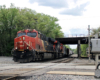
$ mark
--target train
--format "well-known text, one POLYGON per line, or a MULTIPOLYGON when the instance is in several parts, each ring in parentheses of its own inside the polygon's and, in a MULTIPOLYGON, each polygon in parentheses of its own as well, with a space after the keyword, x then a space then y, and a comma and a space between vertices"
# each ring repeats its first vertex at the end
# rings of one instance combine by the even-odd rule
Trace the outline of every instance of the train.
POLYGON ((48 37, 45 36, 45 35, 34 29, 24 29, 26 30, 21 30, 17 32, 17 36, 18 37, 14 38, 14 47, 11 52, 13 56, 13 60, 16 62, 23 62, 21 63, 26 62, 35 61, 39 60, 50 59, 62 58, 60 57, 68 56, 72 54, 71 50, 65 47, 63 44, 56 40, 52 38, 48 37))

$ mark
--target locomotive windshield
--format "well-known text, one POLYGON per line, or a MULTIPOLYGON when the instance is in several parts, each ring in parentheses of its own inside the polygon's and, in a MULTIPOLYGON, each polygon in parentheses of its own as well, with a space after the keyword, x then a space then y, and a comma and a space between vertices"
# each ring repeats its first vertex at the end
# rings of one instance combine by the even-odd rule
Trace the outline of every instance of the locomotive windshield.
POLYGON ((37 33, 36 35, 36 32, 28 32, 27 35, 31 37, 36 37, 37 33))
POLYGON ((26 35, 26 33, 18 33, 18 37, 23 36, 21 35, 26 35))

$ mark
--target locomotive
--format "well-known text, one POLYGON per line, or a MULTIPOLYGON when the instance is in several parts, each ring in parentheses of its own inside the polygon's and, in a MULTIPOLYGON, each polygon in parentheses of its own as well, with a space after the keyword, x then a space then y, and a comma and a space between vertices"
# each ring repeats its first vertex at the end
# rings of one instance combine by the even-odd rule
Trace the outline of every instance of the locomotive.
POLYGON ((68 49, 62 44, 58 41, 52 38, 48 37, 47 37, 43 34, 39 32, 34 29, 28 29, 24 30, 21 30, 17 32, 17 36, 14 40, 14 49, 12 50, 13 60, 16 62, 28 62, 38 60, 40 60, 52 58, 52 59, 59 58, 64 56, 68 56, 69 54, 69 49, 68 49))

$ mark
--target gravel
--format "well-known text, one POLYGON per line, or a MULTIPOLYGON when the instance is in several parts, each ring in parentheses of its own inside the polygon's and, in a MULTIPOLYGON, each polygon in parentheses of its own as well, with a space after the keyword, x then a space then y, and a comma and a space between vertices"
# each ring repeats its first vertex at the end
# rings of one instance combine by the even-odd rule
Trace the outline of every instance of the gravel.
POLYGON ((28 80, 100 80, 100 79, 96 79, 92 76, 81 76, 67 75, 56 75, 48 74, 45 74, 37 76, 33 76, 29 79, 25 79, 28 80))
MULTIPOLYGON (((44 74, 36 75, 32 75, 32 77, 27 79, 19 79, 22 80, 100 80, 100 79, 93 78, 95 77, 93 76, 82 76, 76 75, 78 76, 72 75, 62 75, 54 74, 50 74, 42 73, 44 74)), ((17 66, 18 65, 22 63, 20 63, 14 62, 12 59, 12 57, 0 57, 0 64, 1 68, 3 66, 8 66, 6 67, 13 65, 11 66, 16 65, 17 66)), ((66 69, 62 68, 58 69, 60 68, 54 69, 53 68, 49 70, 52 71, 50 70, 55 71, 86 71, 87 73, 87 71, 91 72, 89 71, 94 72, 94 70, 86 70, 82 69, 84 70, 80 69, 75 69, 77 70, 73 69, 66 69)), ((87 65, 88 61, 87 59, 74 59, 74 60, 69 63, 76 63, 74 64, 79 63, 86 63, 87 65)), ((91 63, 93 64, 94 62, 92 59, 91 63)), ((35 63, 37 63, 36 61, 35 63)))
POLYGON ((68 68, 70 69, 62 68, 55 68, 57 69, 52 69, 52 71, 71 71, 84 72, 94 72, 96 70, 92 69, 72 69, 68 68))
POLYGON ((89 60, 87 59, 76 59, 78 58, 74 59, 74 60, 70 62, 72 63, 91 63, 94 64, 95 62, 96 61, 92 60, 89 62, 89 60))

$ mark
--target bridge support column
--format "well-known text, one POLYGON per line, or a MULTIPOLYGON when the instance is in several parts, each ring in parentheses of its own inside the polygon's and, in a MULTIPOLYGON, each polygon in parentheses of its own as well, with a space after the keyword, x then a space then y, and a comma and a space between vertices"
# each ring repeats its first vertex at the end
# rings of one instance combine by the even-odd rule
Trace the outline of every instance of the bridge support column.
POLYGON ((77 50, 78 56, 79 59, 81 56, 81 47, 80 43, 81 45, 80 40, 78 40, 77 50))

